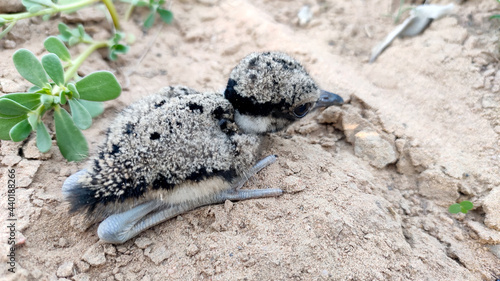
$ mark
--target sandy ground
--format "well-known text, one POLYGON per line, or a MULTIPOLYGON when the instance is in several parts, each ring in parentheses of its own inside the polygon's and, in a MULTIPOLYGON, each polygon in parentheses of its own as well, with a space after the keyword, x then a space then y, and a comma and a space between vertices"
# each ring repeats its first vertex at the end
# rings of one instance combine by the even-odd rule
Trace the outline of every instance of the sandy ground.
MULTIPOLYGON (((62 201, 61 186, 65 179, 87 164, 66 162, 55 148, 41 156, 34 148, 34 136, 21 143, 1 142, 1 187, 6 191, 7 169, 15 169, 17 180, 17 237, 25 242, 16 249, 16 274, 7 272, 7 194, 0 193, 2 211, 0 280, 416 280, 494 280, 500 277, 500 150, 499 146, 500 122, 499 22, 487 20, 490 15, 500 12, 500 4, 491 0, 471 0, 458 3, 452 16, 436 21, 421 36, 397 41, 373 63, 368 65, 370 50, 395 26, 389 16, 400 2, 391 0, 355 1, 312 0, 308 1, 185 0, 172 3, 176 22, 168 27, 158 24, 145 33, 140 28, 140 19, 146 14, 139 10, 124 28, 137 37, 129 55, 111 63, 96 52, 82 68, 82 75, 101 68, 113 71, 125 88, 119 99, 106 103, 106 110, 85 133, 93 150, 103 141, 105 129, 117 112, 127 105, 168 85, 182 84, 200 90, 219 90, 224 89, 230 69, 243 57, 252 51, 273 50, 286 51, 302 62, 322 88, 338 93, 348 101, 342 108, 334 108, 312 114, 283 132, 270 135, 266 153, 280 155, 279 161, 263 171, 247 184, 246 188, 281 187, 286 193, 281 197, 223 204, 201 208, 154 227, 122 245, 101 244, 96 234, 97 225, 87 225, 81 217, 68 214, 68 205, 62 201), (449 204, 469 199, 476 207, 468 214, 451 215, 447 210, 449 204), (307 3, 314 13, 310 23, 298 27, 297 12, 307 3)), ((12 55, 17 48, 27 48, 39 55, 43 54, 43 39, 58 32, 55 24, 34 19, 19 23, 7 40, 0 41, 0 85, 3 93, 22 91, 29 85, 13 70, 12 55)), ((107 36, 109 24, 95 10, 84 17, 87 31, 97 37, 107 36)))

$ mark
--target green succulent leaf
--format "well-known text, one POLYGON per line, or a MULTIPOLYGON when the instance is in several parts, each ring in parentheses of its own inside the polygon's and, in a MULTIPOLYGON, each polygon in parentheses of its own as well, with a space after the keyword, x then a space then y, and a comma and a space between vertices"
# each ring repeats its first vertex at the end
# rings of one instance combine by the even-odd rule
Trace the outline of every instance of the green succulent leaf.
POLYGON ((468 211, 473 209, 473 203, 469 201, 463 201, 459 203, 463 210, 468 211))
POLYGON ((121 87, 115 77, 111 72, 105 71, 98 71, 90 74, 78 81, 75 85, 81 99, 85 100, 94 101, 105 101, 114 99, 120 95, 121 91, 121 87))
POLYGON ((12 141, 17 142, 21 141, 27 138, 31 132, 32 128, 27 119, 24 119, 11 128, 9 134, 12 141))
POLYGON ((120 54, 126 54, 129 50, 129 46, 128 46, 121 44, 115 44, 110 47, 110 59, 114 61, 115 60, 117 59, 117 55, 120 54))
POLYGON ((62 23, 58 25, 58 28, 61 34, 61 35, 57 37, 60 38, 63 42, 67 42, 69 46, 72 46, 77 44, 81 42, 87 42, 87 43, 92 41, 92 38, 85 31, 83 25, 79 24, 77 28, 72 29, 70 28, 66 25, 62 23))
POLYGON ((39 93, 14 93, 10 94, 4 95, 0 97, 0 100, 5 99, 9 99, 18 103, 32 110, 39 106, 41 103, 41 94, 39 93))
POLYGON ((123 32, 116 32, 112 40, 113 43, 116 44, 122 39, 126 36, 125 35, 123 32))
POLYGON ((0 139, 3 140, 12 140, 9 133, 12 128, 13 127, 17 124, 23 120, 27 118, 27 117, 28 116, 24 115, 23 116, 19 116, 7 118, 0 118, 0 139))
POLYGON ((157 11, 161 18, 163 22, 168 23, 166 24, 171 24, 173 20, 173 13, 170 11, 159 7, 157 11))
POLYGON ((78 28, 79 35, 82 39, 84 37, 86 33, 84 28, 83 25, 79 24, 77 28, 78 28))
POLYGON ((55 4, 50 0, 22 0, 22 4, 27 8, 28 8, 32 6, 39 5, 44 7, 46 8, 51 7, 55 4))
POLYGON ((67 86, 70 91, 71 91, 73 98, 80 99, 80 96, 78 91, 75 85, 76 84, 70 83, 68 83, 67 86))
POLYGON ((19 103, 8 98, 3 98, 1 99, 0 100, 0 114, 5 117, 11 116, 13 117, 17 116, 26 115, 30 110, 30 109, 20 104, 19 103))
POLYGON ((62 41, 67 42, 73 35, 70 29, 67 25, 63 23, 59 23, 58 25, 58 29, 61 35, 59 37, 62 41))
POLYGON ((60 97, 59 103, 63 105, 66 104, 67 100, 67 93, 66 91, 62 91, 60 94, 59 99, 60 97))
POLYGON ((129 46, 122 44, 118 43, 125 37, 125 34, 121 32, 117 32, 114 36, 110 43, 110 45, 109 50, 110 48, 109 56, 111 60, 116 60, 118 54, 124 54, 128 52, 129 48, 129 46))
POLYGON ((57 144, 64 158, 65 158, 69 161, 80 161, 87 157, 88 153, 88 145, 86 140, 82 132, 78 128, 69 114, 66 110, 58 106, 55 109, 54 114, 56 133, 57 144))
POLYGON ((34 85, 28 89, 29 94, 30 93, 34 93, 39 91, 43 89, 35 85, 34 85))
POLYGON ((461 204, 456 203, 458 204, 453 204, 449 206, 449 212, 453 214, 457 214, 457 213, 461 212, 462 208, 460 205, 461 204))
POLYGON ((44 46, 47 50, 48 51, 55 54, 62 60, 67 62, 71 61, 71 56, 69 51, 62 41, 58 38, 54 36, 49 36, 44 42, 44 46))
POLYGON ((54 103, 54 96, 50 95, 47 95, 45 94, 41 96, 41 101, 45 108, 51 108, 53 103, 54 103))
POLYGON ((32 52, 26 49, 19 49, 14 53, 13 58, 14 63, 17 70, 24 78, 33 84, 41 88, 45 87, 48 83, 47 75, 40 62, 35 56, 32 52))
POLYGON ((44 55, 42 58, 42 65, 46 72, 49 76, 57 85, 62 86, 64 85, 64 72, 63 67, 59 58, 56 54, 50 53, 51 54, 44 55))
POLYGON ((37 130, 38 123, 39 117, 39 115, 35 112, 29 112, 27 115, 27 119, 31 126, 33 131, 37 130))
POLYGON ((127 53, 130 47, 122 44, 118 44, 114 45, 114 51, 118 53, 124 54, 127 53))
POLYGON ((36 144, 40 152, 44 153, 49 151, 52 145, 52 141, 49 133, 47 128, 44 123, 40 121, 37 125, 36 134, 36 144))
POLYGON ((92 122, 92 118, 90 114, 87 110, 78 100, 74 99, 69 99, 71 100, 68 100, 71 110, 73 120, 75 124, 79 129, 83 130, 87 129, 91 126, 92 122))
POLYGON ((52 7, 54 4, 52 1, 48 0, 22 0, 22 4, 26 7, 27 11, 31 13, 35 13, 41 10, 52 7))
POLYGON ((83 100, 79 100, 80 104, 85 107, 91 116, 93 118, 98 116, 103 113, 104 109, 104 106, 102 102, 96 102, 83 100))
POLYGON ((143 26, 147 29, 149 29, 154 24, 155 18, 155 12, 153 9, 149 14, 144 22, 143 26))
POLYGON ((70 39, 69 37, 68 44, 69 46, 73 46, 79 43, 80 41, 80 39, 76 37, 71 37, 70 39))
MULTIPOLYGON (((62 5, 66 5, 75 3, 75 0, 58 0, 57 3, 62 6, 62 5)), ((79 10, 80 9, 82 8, 72 8, 74 9, 69 9, 64 11, 64 13, 70 14, 75 12, 79 10)))

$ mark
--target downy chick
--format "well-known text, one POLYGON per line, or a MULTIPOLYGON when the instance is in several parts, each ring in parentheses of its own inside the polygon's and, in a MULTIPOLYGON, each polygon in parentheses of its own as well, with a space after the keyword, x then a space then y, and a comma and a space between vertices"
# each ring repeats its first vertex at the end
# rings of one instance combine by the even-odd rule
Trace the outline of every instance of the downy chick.
POLYGON ((71 211, 85 211, 92 220, 105 220, 98 226, 98 234, 102 241, 113 243, 123 243, 148 228, 166 220, 201 206, 223 202, 227 200, 240 200, 282 195, 281 189, 240 190, 247 180, 261 169, 275 161, 277 156, 271 155, 260 161, 261 139, 267 133, 281 130, 317 107, 343 104, 340 96, 321 90, 301 65, 288 55, 278 52, 250 53, 232 71, 223 95, 219 93, 203 93, 181 86, 164 88, 159 93, 145 98, 131 105, 120 113, 107 132, 107 139, 87 168, 78 172, 67 179, 63 186, 63 193, 71 205, 71 211))

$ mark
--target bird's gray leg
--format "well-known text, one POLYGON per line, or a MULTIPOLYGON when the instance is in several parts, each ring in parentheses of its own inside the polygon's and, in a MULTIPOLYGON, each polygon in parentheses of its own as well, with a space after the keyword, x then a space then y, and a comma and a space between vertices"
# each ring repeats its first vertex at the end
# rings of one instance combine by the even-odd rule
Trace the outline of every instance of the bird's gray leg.
POLYGON ((98 228, 98 234, 101 240, 110 243, 122 243, 132 238, 147 229, 162 222, 199 207, 212 204, 222 203, 229 199, 234 201, 258 198, 279 196, 284 192, 280 189, 271 189, 241 190, 241 188, 248 179, 267 166, 275 162, 277 158, 274 154, 260 161, 247 172, 244 177, 237 180, 231 185, 230 189, 202 198, 198 200, 188 201, 180 204, 168 205, 159 200, 147 202, 137 206, 132 209, 122 213, 112 215, 103 221, 98 228))
POLYGON ((259 172, 259 171, 275 162, 277 160, 277 156, 275 155, 270 155, 265 158, 261 160, 255 165, 243 176, 236 181, 232 186, 233 189, 239 189, 253 176, 259 172))
POLYGON ((125 212, 112 215, 101 222, 98 228, 98 235, 101 240, 108 243, 120 244, 123 243, 137 235, 141 232, 155 225, 193 209, 197 207, 192 204, 183 204, 167 205, 163 202, 158 200, 154 200, 139 205, 125 212))

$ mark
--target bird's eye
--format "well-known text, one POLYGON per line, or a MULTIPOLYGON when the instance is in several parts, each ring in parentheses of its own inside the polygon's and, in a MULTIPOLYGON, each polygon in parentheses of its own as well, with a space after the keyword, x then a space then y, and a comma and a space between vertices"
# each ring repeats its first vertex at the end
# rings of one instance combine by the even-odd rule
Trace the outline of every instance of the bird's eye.
POLYGON ((305 116, 308 112, 312 105, 312 103, 306 103, 298 106, 293 110, 294 114, 297 118, 301 118, 305 116))

